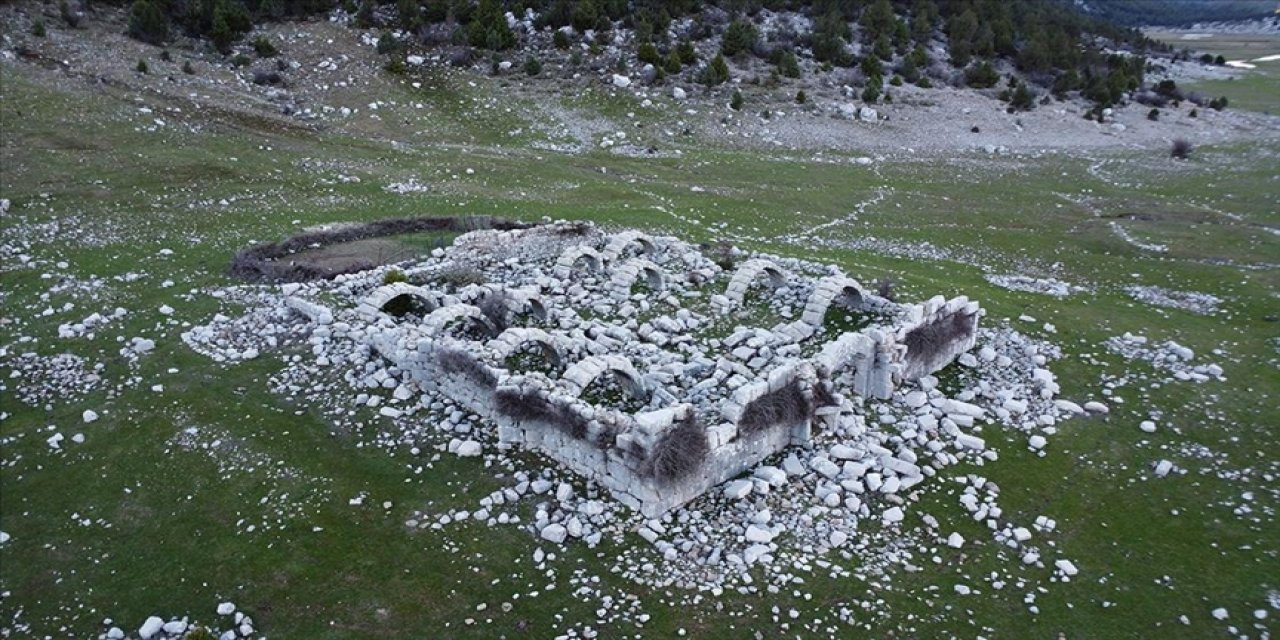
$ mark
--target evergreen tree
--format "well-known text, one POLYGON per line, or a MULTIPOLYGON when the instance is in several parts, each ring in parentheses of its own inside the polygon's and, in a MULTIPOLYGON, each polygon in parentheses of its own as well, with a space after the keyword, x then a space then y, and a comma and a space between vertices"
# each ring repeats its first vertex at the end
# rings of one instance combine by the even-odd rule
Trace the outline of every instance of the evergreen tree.
POLYGON ((757 30, 751 23, 739 19, 733 21, 726 30, 721 43, 721 52, 724 56, 732 57, 745 53, 750 53, 756 45, 758 38, 757 30))
POLYGON ((726 62, 722 55, 717 54, 715 58, 705 66, 699 78, 700 82, 709 86, 717 86, 729 80, 730 72, 726 62))
POLYGON ((790 51, 786 51, 779 57, 778 66, 778 71, 784 76, 791 78, 799 78, 802 74, 796 57, 794 53, 790 51))
POLYGON ((1010 103, 1014 109, 1022 111, 1028 111, 1034 108, 1035 102, 1035 96, 1029 89, 1025 83, 1019 83, 1013 91, 1010 103))
POLYGON ((397 12, 400 25, 402 29, 411 33, 416 32, 423 24, 424 20, 421 8, 417 0, 398 0, 397 5, 397 12))
POLYGON ((137 0, 131 5, 127 33, 129 37, 157 46, 162 44, 169 39, 169 22, 154 0, 137 0))
POLYGON ((833 9, 824 15, 816 21, 812 39, 812 48, 815 59, 820 62, 827 62, 842 66, 849 64, 850 58, 845 49, 845 44, 850 36, 849 26, 839 12, 833 9))
POLYGON ((912 39, 920 45, 926 45, 930 42, 939 17, 938 6, 931 0, 914 0, 912 6, 910 31, 912 39))
POLYGON ((874 43, 882 37, 891 38, 895 30, 896 16, 889 0, 878 0, 865 10, 860 21, 865 41, 869 43, 874 43))
POLYGON ((973 40, 978 30, 978 18, 970 8, 962 13, 952 18, 948 23, 947 31, 949 40, 949 53, 951 57, 951 62, 954 66, 961 67, 967 66, 973 55, 973 40))
POLYGON ((468 40, 472 46, 499 51, 515 48, 516 43, 516 37, 509 27, 501 7, 497 0, 481 0, 475 11, 468 27, 468 40))
POLYGON ((592 0, 578 0, 574 5, 572 16, 572 24, 575 30, 580 32, 584 32, 594 27, 600 18, 597 8, 592 0))
POLYGON ((996 85, 999 80, 999 76, 989 61, 984 61, 977 65, 967 70, 965 76, 967 86, 975 88, 990 88, 996 85))

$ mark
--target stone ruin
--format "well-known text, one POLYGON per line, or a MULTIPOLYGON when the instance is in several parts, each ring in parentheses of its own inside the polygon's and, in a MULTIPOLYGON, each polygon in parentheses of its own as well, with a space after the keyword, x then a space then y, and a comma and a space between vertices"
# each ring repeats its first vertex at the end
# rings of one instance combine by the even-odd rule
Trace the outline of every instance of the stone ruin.
MULTIPOLYGON (((540 450, 648 517, 656 517, 751 469, 768 457, 827 428, 853 434, 865 428, 855 406, 864 398, 889 399, 897 385, 937 371, 974 346, 981 309, 964 296, 903 305, 878 296, 832 267, 799 260, 756 255, 726 271, 695 246, 671 237, 653 237, 633 230, 610 235, 589 224, 561 222, 524 229, 471 231, 423 261, 401 266, 405 281, 385 277, 388 268, 338 276, 333 282, 284 285, 285 305, 312 323, 321 339, 336 331, 363 340, 392 373, 425 395, 442 394, 493 423, 500 443, 540 450)), ((923 479, 920 468, 885 453, 906 487, 923 479)))

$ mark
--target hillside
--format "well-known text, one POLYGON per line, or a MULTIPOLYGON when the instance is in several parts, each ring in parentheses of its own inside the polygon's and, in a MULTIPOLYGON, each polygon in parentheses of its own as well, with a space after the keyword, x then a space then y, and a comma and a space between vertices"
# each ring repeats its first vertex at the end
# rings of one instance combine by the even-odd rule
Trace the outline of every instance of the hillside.
MULTIPOLYGON (((472 45, 462 21, 442 43, 429 11, 413 34, 398 29, 399 7, 283 5, 289 19, 243 18, 225 3, 203 3, 234 38, 192 37, 175 11, 158 45, 127 35, 139 12, 126 5, 0 2, 0 637, 159 640, 458 638, 1275 638, 1280 612, 1277 557, 1280 238, 1278 38, 1161 34, 1170 48, 1076 34, 1082 88, 1052 90, 1072 69, 1021 70, 1033 54, 989 52, 979 23, 965 68, 952 65, 947 22, 964 32, 966 12, 936 20, 920 45, 905 2, 884 23, 862 2, 830 49, 814 48, 810 5, 732 12, 706 5, 644 38, 644 20, 611 19, 608 34, 540 25, 544 11, 503 17, 515 44, 472 45), (901 21, 909 35, 882 60, 867 33, 901 21), (909 80, 906 65, 919 46, 929 59, 909 80)), ((1013 2, 977 2, 972 17, 1007 8, 1013 32, 1027 25, 1013 2)))
POLYGON ((1136 27, 1145 26, 1188 26, 1201 22, 1223 22, 1256 19, 1276 16, 1280 6, 1275 0, 1075 0, 1077 6, 1087 14, 1121 25, 1136 27))

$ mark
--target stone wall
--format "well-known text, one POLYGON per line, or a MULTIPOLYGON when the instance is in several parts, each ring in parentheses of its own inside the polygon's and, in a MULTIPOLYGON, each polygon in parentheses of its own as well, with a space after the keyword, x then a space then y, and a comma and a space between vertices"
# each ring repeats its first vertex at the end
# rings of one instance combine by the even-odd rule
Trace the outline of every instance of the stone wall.
MULTIPOLYGON (((379 286, 357 298, 353 314, 370 322, 369 343, 426 391, 446 396, 495 424, 499 442, 540 450, 647 516, 656 517, 741 474, 789 446, 808 442, 817 430, 861 426, 849 398, 889 398, 898 383, 937 371, 974 344, 979 306, 963 297, 947 301, 939 297, 917 305, 898 305, 863 290, 855 280, 842 275, 802 276, 765 257, 749 260, 731 275, 725 295, 713 296, 712 307, 723 313, 740 304, 751 286, 784 287, 809 277, 794 295, 804 304, 801 318, 770 329, 745 329, 713 342, 722 352, 705 356, 691 347, 686 334, 698 318, 684 310, 639 324, 623 309, 678 305, 691 269, 708 278, 717 273, 693 247, 671 238, 654 239, 634 231, 605 238, 592 227, 550 227, 468 234, 440 257, 441 262, 480 265, 490 275, 508 269, 527 269, 524 283, 472 285, 447 295, 409 284, 379 286), (486 339, 446 328, 454 322, 472 321, 484 329, 485 317, 472 303, 498 289, 512 292, 511 311, 541 306, 540 326, 515 326, 486 339), (688 452, 689 469, 672 478, 655 474, 655 453, 680 429, 695 429, 697 451, 688 452), (888 322, 825 339, 825 314, 832 304, 892 314, 888 322), (630 412, 584 402, 582 391, 608 373, 616 376, 622 389, 645 408, 630 412), (392 322, 378 309, 397 295, 414 295, 438 304, 421 322, 392 322), (509 355, 530 347, 541 349, 562 373, 506 370, 509 355), (631 282, 646 275, 671 283, 639 297, 630 293, 631 282), (586 304, 595 313, 617 312, 621 321, 584 320, 570 304, 586 304), (681 377, 700 376, 696 384, 681 384, 681 377), (636 250, 646 257, 627 257, 636 250)), ((323 315, 312 302, 290 302, 290 306, 311 318, 323 315)))

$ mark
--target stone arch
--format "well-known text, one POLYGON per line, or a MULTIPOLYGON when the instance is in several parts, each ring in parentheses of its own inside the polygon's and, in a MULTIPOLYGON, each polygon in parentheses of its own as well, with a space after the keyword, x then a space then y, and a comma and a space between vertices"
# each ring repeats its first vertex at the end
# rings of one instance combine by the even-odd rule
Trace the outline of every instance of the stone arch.
POLYGON ((461 319, 472 322, 488 331, 493 330, 483 312, 476 306, 464 304, 455 304, 437 309, 429 314, 424 320, 422 326, 425 333, 431 336, 443 335, 448 326, 454 322, 461 319))
POLYGON ((733 304, 738 305, 742 304, 748 290, 756 279, 762 274, 767 276, 769 286, 776 288, 785 284, 786 274, 783 270, 771 261, 764 259, 753 259, 745 262, 735 271, 726 289, 725 295, 733 304))
POLYGON ((626 262, 616 267, 613 271, 611 278, 610 287, 615 298, 624 299, 630 297, 632 287, 637 277, 644 276, 652 289, 659 290, 664 288, 665 282, 661 268, 647 260, 637 258, 626 262))
POLYGON ((396 282, 381 286, 369 293, 358 305, 358 311, 365 317, 376 317, 388 303, 397 298, 404 296, 409 296, 423 303, 428 312, 433 312, 441 306, 439 295, 427 289, 404 282, 396 282))
POLYGON ((647 398, 648 394, 643 378, 627 359, 622 356, 591 356, 572 365, 562 376, 562 380, 574 397, 580 396, 585 389, 601 375, 607 372, 612 373, 627 392, 635 398, 643 400, 647 398))
POLYGON ((503 365, 508 357, 518 352, 528 344, 533 343, 539 345, 544 356, 555 366, 561 366, 568 350, 561 340, 545 331, 537 328, 514 327, 506 330, 487 345, 493 350, 498 364, 503 365))
POLYGON ((821 279, 816 286, 807 303, 801 319, 806 323, 816 328, 822 326, 827 312, 831 305, 840 301, 846 308, 855 309, 865 305, 866 295, 861 285, 853 279, 843 276, 829 276, 821 279))
POLYGON ((650 237, 642 232, 630 230, 612 236, 601 254, 605 260, 611 262, 618 259, 631 244, 638 244, 643 254, 656 255, 656 246, 650 237))
POLYGON ((585 261, 588 270, 592 272, 599 272, 603 270, 606 260, 600 252, 589 246, 580 244, 572 246, 563 251, 558 258, 553 271, 558 278, 568 278, 576 269, 578 264, 585 261))

